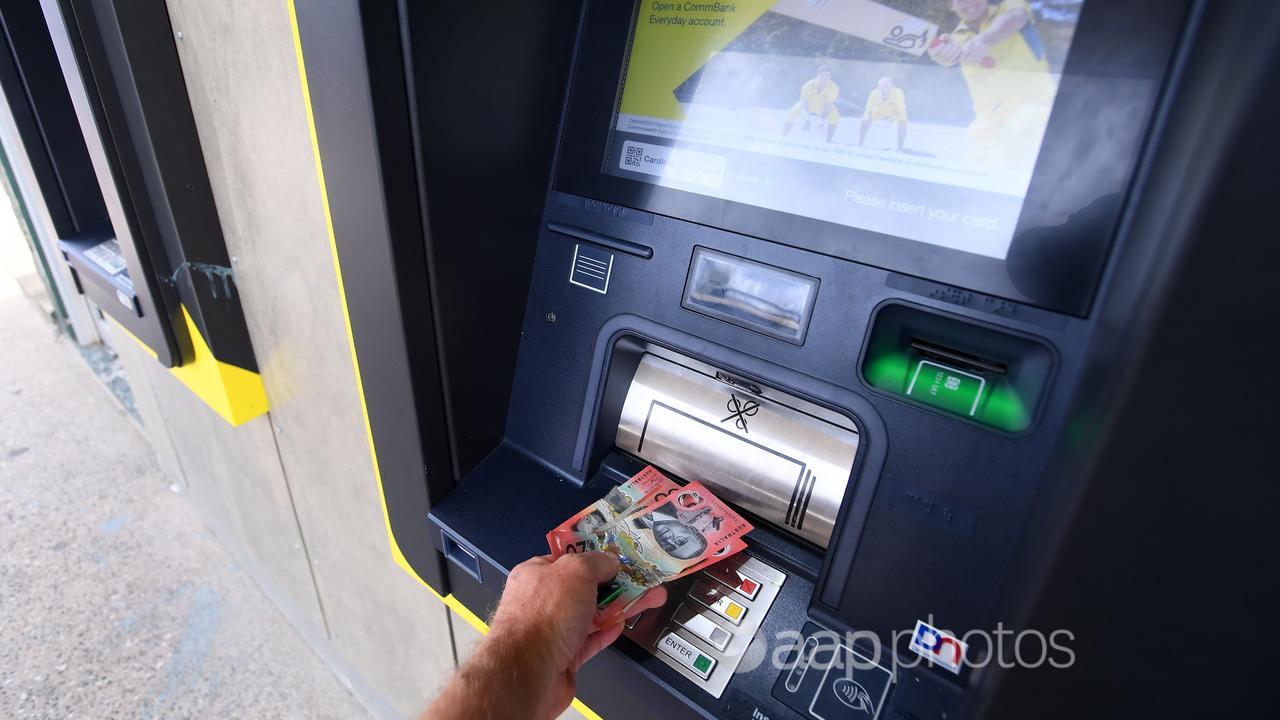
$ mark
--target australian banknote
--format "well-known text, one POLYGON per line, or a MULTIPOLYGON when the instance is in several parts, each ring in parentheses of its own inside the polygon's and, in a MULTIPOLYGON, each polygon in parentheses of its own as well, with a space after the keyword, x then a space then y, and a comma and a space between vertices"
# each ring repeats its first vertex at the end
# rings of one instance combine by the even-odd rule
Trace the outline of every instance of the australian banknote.
POLYGON ((753 526, 697 482, 678 488, 657 487, 633 503, 631 512, 619 516, 606 526, 589 532, 557 530, 547 536, 553 555, 597 550, 616 555, 622 564, 613 583, 602 586, 596 620, 598 627, 621 618, 625 610, 648 590, 660 584, 700 570, 745 548, 742 537, 753 526))
POLYGON ((604 528, 620 517, 629 514, 634 510, 638 501, 647 496, 662 497, 680 486, 652 466, 647 466, 623 484, 613 488, 603 497, 572 516, 548 534, 548 541, 554 556, 562 554, 551 540, 552 535, 558 535, 566 540, 570 534, 579 535, 585 538, 604 528))

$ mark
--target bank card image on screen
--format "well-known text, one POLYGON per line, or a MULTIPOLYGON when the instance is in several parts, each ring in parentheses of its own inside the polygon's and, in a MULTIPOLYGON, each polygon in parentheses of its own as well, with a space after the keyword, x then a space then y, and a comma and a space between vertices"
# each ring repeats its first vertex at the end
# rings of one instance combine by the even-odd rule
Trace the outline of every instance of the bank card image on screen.
POLYGON ((733 2, 671 2, 643 0, 639 5, 605 169, 608 174, 1002 259, 1006 257, 1034 168, 1084 0, 740 0, 733 2))

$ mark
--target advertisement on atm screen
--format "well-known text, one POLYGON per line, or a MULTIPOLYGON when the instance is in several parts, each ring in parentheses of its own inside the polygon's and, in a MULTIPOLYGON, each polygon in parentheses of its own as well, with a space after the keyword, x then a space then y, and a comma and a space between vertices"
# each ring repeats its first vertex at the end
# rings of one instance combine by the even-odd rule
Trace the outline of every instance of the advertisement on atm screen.
POLYGON ((691 192, 999 258, 1006 256, 1046 129, 1083 0, 743 0, 728 2, 640 2, 607 165, 609 173, 691 192))

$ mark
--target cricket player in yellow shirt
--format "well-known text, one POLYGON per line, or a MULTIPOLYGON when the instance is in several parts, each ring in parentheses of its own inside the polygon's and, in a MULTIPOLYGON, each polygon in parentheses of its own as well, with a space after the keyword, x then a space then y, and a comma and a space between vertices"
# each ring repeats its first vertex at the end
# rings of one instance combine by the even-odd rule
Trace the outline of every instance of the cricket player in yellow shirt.
POLYGON ((1036 28, 1031 11, 1024 0, 1003 0, 995 5, 983 0, 949 0, 951 9, 961 21, 953 33, 939 37, 941 42, 929 48, 928 53, 935 62, 947 67, 959 65, 972 97, 976 117, 969 127, 968 162, 980 166, 1029 172, 1038 152, 1057 87, 1036 28))
POLYGON ((804 128, 808 128, 809 116, 817 116, 826 123, 826 141, 831 142, 838 125, 840 117, 836 107, 839 91, 838 85, 832 81, 832 72, 829 65, 821 65, 818 70, 816 77, 804 83, 801 89, 799 101, 791 108, 783 127, 783 135, 788 135, 798 119, 804 118, 804 128))
POLYGON ((863 146, 868 131, 874 121, 887 120, 897 124, 898 137, 897 148, 901 152, 906 137, 908 122, 904 92, 895 86, 890 78, 884 76, 879 80, 877 88, 872 90, 867 99, 861 124, 859 144, 863 146))

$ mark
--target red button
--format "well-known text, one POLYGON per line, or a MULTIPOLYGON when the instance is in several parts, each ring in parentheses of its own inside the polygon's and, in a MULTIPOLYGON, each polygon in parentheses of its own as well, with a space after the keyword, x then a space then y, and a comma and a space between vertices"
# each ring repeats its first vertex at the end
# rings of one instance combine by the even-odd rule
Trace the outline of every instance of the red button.
POLYGON ((754 599, 760 587, 760 582, 739 571, 734 567, 726 565, 718 565, 706 570, 706 574, 715 578, 725 585, 749 599, 754 599))

